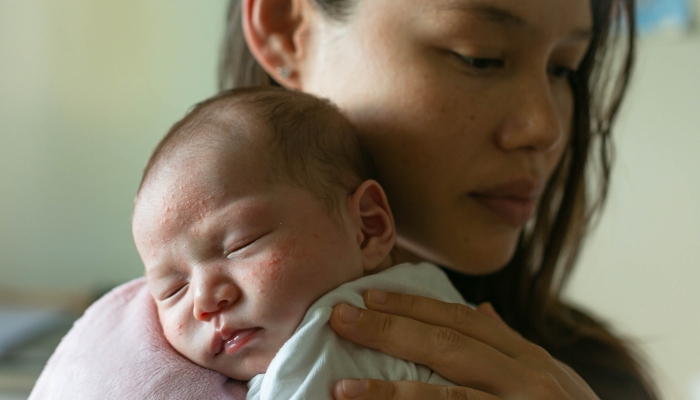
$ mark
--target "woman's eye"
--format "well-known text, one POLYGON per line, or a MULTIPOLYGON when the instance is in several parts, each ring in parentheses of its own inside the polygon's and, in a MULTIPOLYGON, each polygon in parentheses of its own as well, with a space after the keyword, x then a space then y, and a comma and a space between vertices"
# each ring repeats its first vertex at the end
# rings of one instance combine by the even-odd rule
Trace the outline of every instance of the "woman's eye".
POLYGON ((504 64, 504 60, 493 58, 482 58, 466 56, 458 53, 455 53, 462 63, 467 65, 469 67, 478 70, 488 70, 502 68, 504 64))
POLYGON ((573 69, 568 67, 562 66, 556 66, 558 67, 553 67, 550 72, 553 77, 558 78, 567 78, 567 79, 573 76, 576 72, 577 71, 573 69))

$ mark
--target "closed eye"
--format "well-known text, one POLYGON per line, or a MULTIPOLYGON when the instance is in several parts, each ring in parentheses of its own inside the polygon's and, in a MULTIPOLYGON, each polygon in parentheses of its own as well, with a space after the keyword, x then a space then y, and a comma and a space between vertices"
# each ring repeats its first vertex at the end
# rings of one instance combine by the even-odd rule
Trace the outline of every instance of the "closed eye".
POLYGON ((260 239, 269 234, 271 232, 265 232, 265 233, 252 239, 252 240, 242 242, 242 244, 236 244, 233 250, 228 251, 226 254, 226 258, 230 259, 234 259, 244 250, 260 239))
POLYGON ((502 59, 494 58, 483 58, 467 56, 459 53, 454 53, 460 61, 463 64, 469 68, 472 69, 485 72, 491 70, 499 69, 504 66, 504 62, 502 59))
POLYGON ((564 78, 568 79, 572 77, 576 74, 577 70, 564 66, 557 66, 550 69, 550 74, 555 78, 564 78))
POLYGON ((254 240, 253 240, 235 248, 235 249, 230 251, 226 254, 226 258, 231 259, 235 259, 238 254, 253 243, 256 241, 254 240))
POLYGON ((170 290, 164 295, 163 300, 169 299, 181 292, 188 287, 188 284, 183 284, 185 285, 175 287, 174 289, 170 290))

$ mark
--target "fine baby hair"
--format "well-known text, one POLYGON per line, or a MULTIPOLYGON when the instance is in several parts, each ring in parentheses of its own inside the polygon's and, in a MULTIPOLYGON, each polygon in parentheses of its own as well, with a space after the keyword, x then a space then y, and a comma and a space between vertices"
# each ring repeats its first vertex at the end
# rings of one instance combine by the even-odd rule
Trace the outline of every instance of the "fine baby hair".
POLYGON ((134 209, 132 232, 165 339, 176 351, 195 364, 249 384, 248 399, 282 399, 330 398, 333 383, 349 374, 377 379, 400 379, 445 384, 452 383, 429 369, 370 349, 360 349, 334 333, 329 324, 335 305, 343 303, 364 307, 363 293, 371 289, 416 294, 457 304, 464 301, 438 266, 427 263, 395 263, 392 254, 396 232, 393 217, 384 190, 372 177, 372 165, 349 121, 333 106, 312 96, 277 88, 255 88, 225 92, 198 105, 166 134, 148 163, 134 209))
POLYGON ((260 146, 261 153, 269 156, 268 181, 280 181, 297 185, 310 191, 324 201, 330 212, 337 208, 338 197, 333 193, 338 188, 350 191, 362 182, 375 176, 370 156, 361 145, 353 127, 337 108, 329 102, 305 93, 267 86, 236 89, 223 92, 194 106, 190 112, 173 126, 155 148, 145 168, 139 190, 139 194, 148 181, 177 153, 188 150, 190 157, 195 158, 216 147, 236 146, 244 144, 260 146), (261 132, 267 133, 266 137, 259 137, 261 132))

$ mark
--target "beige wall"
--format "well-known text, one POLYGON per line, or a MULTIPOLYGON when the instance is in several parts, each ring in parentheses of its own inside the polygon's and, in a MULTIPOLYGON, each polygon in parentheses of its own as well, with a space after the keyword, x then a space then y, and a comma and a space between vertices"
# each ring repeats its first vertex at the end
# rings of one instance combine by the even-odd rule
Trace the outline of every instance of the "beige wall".
MULTIPOLYGON (((167 128, 195 102, 214 93, 216 60, 226 0, 147 0, 96 1, 90 0, 0 0, 0 286, 29 287, 69 290, 119 283, 140 275, 142 268, 131 241, 129 225, 132 198, 150 149, 167 128)), ((618 131, 619 155, 610 202, 603 220, 582 259, 568 296, 615 322, 620 331, 635 337, 651 357, 669 399, 687 398, 692 375, 700 372, 700 290, 700 206, 700 33, 686 39, 646 39, 642 44, 638 73, 618 131)))
POLYGON ((700 33, 696 31, 692 36, 681 38, 674 36, 648 38, 642 41, 637 74, 617 132, 618 155, 610 199, 604 217, 592 238, 579 265, 569 292, 571 297, 615 323, 619 330, 634 337, 651 356, 668 399, 688 399, 691 385, 700 385, 700 50, 700 33))
POLYGON ((192 1, 188 0, 126 0, 112 1, 74 0, 0 0, 0 174, 0 285, 45 286, 64 289, 118 283, 139 275, 142 268, 132 243, 129 226, 132 199, 150 150, 173 122, 183 115, 193 103, 215 93, 216 60, 226 4, 225 0, 192 1))

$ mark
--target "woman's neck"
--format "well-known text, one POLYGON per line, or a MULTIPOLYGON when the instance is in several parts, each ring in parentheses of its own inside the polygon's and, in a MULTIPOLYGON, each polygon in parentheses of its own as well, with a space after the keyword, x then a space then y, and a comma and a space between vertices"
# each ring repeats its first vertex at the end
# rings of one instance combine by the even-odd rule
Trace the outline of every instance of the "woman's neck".
POLYGON ((391 258, 392 265, 396 265, 402 263, 418 263, 426 261, 425 259, 403 248, 395 245, 390 254, 391 258))

